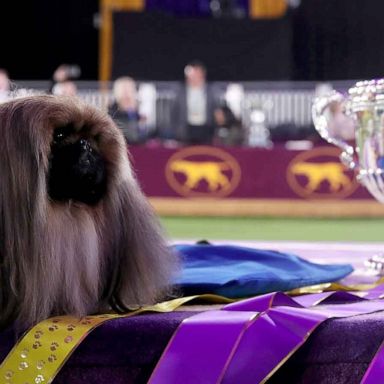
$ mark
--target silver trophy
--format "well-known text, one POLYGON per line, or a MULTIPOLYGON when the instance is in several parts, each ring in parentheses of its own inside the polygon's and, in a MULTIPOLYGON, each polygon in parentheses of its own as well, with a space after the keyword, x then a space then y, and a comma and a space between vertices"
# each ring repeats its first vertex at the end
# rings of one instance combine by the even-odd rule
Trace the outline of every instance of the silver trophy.
MULTIPOLYGON (((315 127, 323 139, 343 149, 340 158, 343 164, 356 172, 357 178, 379 202, 384 203, 384 79, 358 82, 354 87, 349 89, 347 95, 336 92, 315 99, 312 108, 312 115, 315 127), (354 145, 350 144, 344 137, 342 130, 336 124, 332 124, 332 114, 329 110, 336 106, 340 106, 343 110, 343 116, 354 122, 353 132, 354 140, 354 145)), ((366 265, 380 274, 384 274, 384 254, 378 254, 367 260, 366 265)))

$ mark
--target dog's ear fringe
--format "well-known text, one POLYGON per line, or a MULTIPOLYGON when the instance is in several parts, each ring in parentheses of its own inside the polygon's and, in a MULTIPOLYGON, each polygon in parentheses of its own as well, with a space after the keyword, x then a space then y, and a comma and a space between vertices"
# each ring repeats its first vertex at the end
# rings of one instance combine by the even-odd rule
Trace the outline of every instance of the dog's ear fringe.
POLYGON ((177 256, 165 242, 161 226, 151 207, 136 183, 133 179, 120 185, 116 197, 120 200, 117 205, 118 212, 114 212, 114 217, 108 221, 116 220, 115 228, 121 228, 114 236, 116 244, 115 249, 116 260, 114 273, 115 277, 114 285, 111 289, 111 300, 117 308, 124 310, 133 306, 151 304, 173 294, 172 281, 178 271, 178 262, 177 256))
MULTIPOLYGON (((41 187, 45 182, 44 167, 40 165, 41 159, 35 155, 37 151, 33 144, 23 135, 24 123, 20 111, 8 105, 2 114, 0 129, 0 135, 2 139, 0 143, 0 173, 1 177, 0 202, 0 328, 17 319, 24 317, 22 313, 25 308, 20 304, 25 298, 25 293, 32 284, 27 284, 26 278, 34 273, 29 266, 38 266, 38 261, 34 251, 36 243, 34 236, 38 233, 42 220, 41 214, 44 209, 41 204, 37 204, 41 197, 42 192, 41 187), (26 255, 27 261, 21 261, 19 255, 26 255), (25 149, 22 154, 18 153, 21 148, 25 149)), ((27 317, 34 317, 33 313, 27 317)))

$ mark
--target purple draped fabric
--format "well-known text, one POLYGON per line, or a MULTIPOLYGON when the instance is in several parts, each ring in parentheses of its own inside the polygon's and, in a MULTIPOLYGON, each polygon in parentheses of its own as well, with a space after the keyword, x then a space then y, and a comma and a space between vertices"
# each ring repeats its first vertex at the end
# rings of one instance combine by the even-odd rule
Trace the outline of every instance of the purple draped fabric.
POLYGON ((382 343, 366 372, 361 383, 362 384, 375 384, 378 382, 378 378, 382 378, 384 370, 384 343, 382 343))
MULTIPOLYGON (((384 287, 380 286, 378 291, 373 293, 373 300, 368 300, 352 293, 342 292, 332 292, 299 296, 298 298, 292 298, 280 292, 268 294, 229 304, 217 311, 208 311, 184 320, 164 352, 150 379, 150 384, 177 384, 181 382, 186 384, 203 383, 235 383, 250 384, 263 382, 284 362, 286 357, 296 352, 310 334, 326 319, 350 317, 384 310, 384 301, 375 299, 381 296, 384 287)), ((379 382, 381 364, 376 364, 370 368, 373 379, 369 382, 379 382)), ((381 353, 375 361, 381 361, 381 353)))
MULTIPOLYGON (((118 319, 105 323, 91 333, 72 355, 53 382, 55 384, 82 384, 86 383, 99 384, 128 384, 132 383, 145 384, 167 343, 182 320, 197 312, 179 312, 166 314, 147 314, 124 319, 118 319)), ((16 336, 12 330, 8 330, 0 334, 0 360, 4 359, 14 344, 16 336)))
MULTIPOLYGON (((101 384, 108 383, 113 384, 146 383, 156 363, 172 335, 182 320, 198 312, 174 312, 165 314, 148 314, 131 318, 115 320, 100 326, 80 345, 54 381, 54 384, 75 384, 86 383, 101 384)), ((268 382, 272 384, 284 383, 311 384, 358 384, 384 337, 384 312, 347 318, 326 320, 297 352, 268 382)), ((11 330, 0 334, 0 358, 3 359, 13 344, 15 337, 11 330)))
POLYGON ((287 363, 269 380, 268 384, 276 384, 286 382, 300 384, 318 383, 323 384, 359 384, 384 336, 384 312, 364 315, 349 318, 328 320, 319 327, 309 339, 287 363))

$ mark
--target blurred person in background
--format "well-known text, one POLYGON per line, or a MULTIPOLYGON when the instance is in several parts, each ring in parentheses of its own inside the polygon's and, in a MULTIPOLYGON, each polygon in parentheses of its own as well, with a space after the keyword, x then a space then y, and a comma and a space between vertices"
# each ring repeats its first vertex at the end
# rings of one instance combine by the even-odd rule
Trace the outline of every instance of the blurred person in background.
POLYGON ((81 74, 81 70, 79 66, 77 65, 62 64, 57 67, 52 76, 51 84, 49 89, 49 93, 53 93, 53 91, 56 85, 67 82, 72 82, 75 80, 79 79, 79 78, 81 74))
POLYGON ((10 91, 11 85, 8 73, 5 69, 0 68, 0 102, 2 102, 8 100, 9 98, 10 91))
POLYGON ((179 111, 186 114, 181 119, 185 126, 186 139, 189 144, 211 144, 214 136, 214 101, 212 92, 206 81, 206 68, 200 61, 193 61, 186 66, 184 71, 185 79, 185 90, 181 96, 181 102, 185 105, 179 111))
POLYGON ((215 129, 213 142, 215 145, 232 146, 240 146, 244 144, 245 133, 240 120, 238 119, 229 107, 226 104, 214 110, 214 115, 215 129))
POLYGON ((77 88, 76 84, 72 81, 68 80, 65 80, 54 85, 52 89, 52 94, 62 96, 68 96, 72 97, 77 95, 77 88))
POLYGON ((139 113, 138 96, 136 82, 131 77, 125 76, 127 77, 121 77, 115 80, 113 87, 114 103, 109 108, 108 112, 118 126, 122 131, 126 140, 130 144, 137 144, 144 143, 148 138, 148 132, 146 124, 146 118, 139 113))

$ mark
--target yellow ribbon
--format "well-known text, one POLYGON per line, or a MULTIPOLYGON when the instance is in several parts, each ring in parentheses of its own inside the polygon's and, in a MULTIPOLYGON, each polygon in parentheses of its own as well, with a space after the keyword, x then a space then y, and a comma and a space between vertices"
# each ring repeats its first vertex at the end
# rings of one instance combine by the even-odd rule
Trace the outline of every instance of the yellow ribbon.
POLYGON ((63 365, 83 339, 94 329, 105 322, 114 319, 128 317, 146 312, 171 312, 186 303, 197 299, 217 303, 228 303, 234 301, 223 297, 214 295, 201 295, 180 298, 141 308, 124 315, 107 314, 88 316, 79 319, 71 316, 59 316, 44 320, 29 330, 25 335, 14 347, 0 366, 0 381, 9 384, 42 384, 51 383, 63 365))
POLYGON ((384 283, 384 277, 382 277, 374 283, 368 284, 362 284, 346 285, 339 283, 326 283, 320 284, 304 287, 293 289, 287 293, 292 296, 305 294, 326 292, 333 291, 364 291, 372 289, 379 285, 384 283))

